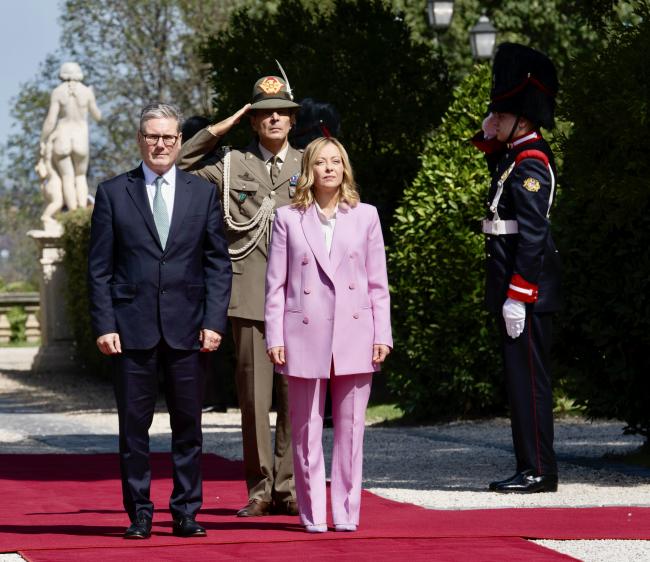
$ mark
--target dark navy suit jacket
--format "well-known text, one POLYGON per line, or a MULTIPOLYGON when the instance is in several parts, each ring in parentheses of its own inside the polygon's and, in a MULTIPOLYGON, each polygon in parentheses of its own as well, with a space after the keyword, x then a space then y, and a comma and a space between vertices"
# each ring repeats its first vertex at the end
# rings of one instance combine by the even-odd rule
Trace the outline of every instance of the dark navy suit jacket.
POLYGON ((174 204, 167 244, 164 250, 161 246, 146 191, 142 166, 99 184, 92 219, 88 269, 91 317, 95 336, 118 332, 123 349, 151 349, 163 338, 170 347, 183 350, 200 349, 199 331, 203 328, 225 333, 231 286, 232 270, 223 228, 222 213, 215 185, 177 169, 174 204))

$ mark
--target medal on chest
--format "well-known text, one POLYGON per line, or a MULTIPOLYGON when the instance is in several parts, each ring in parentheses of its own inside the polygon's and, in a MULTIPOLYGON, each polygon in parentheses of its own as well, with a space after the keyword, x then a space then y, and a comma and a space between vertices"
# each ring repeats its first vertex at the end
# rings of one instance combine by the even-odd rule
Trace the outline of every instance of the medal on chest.
POLYGON ((289 184, 289 197, 292 198, 294 197, 299 176, 297 175, 293 175, 290 177, 289 184))

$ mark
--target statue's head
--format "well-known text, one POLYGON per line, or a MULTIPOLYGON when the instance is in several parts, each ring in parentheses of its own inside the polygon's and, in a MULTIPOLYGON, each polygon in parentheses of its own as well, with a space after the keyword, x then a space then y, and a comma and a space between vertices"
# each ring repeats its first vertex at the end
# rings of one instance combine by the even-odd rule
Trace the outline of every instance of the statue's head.
POLYGON ((63 81, 68 81, 72 80, 79 81, 83 80, 83 73, 78 63, 74 62, 66 62, 61 65, 59 74, 59 78, 63 81))

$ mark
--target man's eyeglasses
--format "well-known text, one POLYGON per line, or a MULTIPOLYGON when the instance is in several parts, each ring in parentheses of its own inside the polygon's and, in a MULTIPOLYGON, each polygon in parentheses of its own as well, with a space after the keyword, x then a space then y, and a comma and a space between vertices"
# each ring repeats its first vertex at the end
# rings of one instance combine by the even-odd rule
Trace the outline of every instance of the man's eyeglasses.
POLYGON ((158 135, 140 133, 144 139, 147 145, 154 146, 158 144, 159 139, 162 139, 163 143, 166 147, 173 147, 177 141, 180 135, 158 135))

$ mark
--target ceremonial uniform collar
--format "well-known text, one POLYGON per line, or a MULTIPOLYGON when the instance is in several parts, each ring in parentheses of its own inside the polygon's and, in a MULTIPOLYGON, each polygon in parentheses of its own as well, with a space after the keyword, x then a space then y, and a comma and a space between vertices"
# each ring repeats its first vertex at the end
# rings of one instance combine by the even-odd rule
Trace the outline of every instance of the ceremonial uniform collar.
POLYGON ((512 142, 507 144, 507 148, 512 148, 538 140, 542 137, 537 131, 533 131, 525 135, 517 138, 512 141, 512 142))

